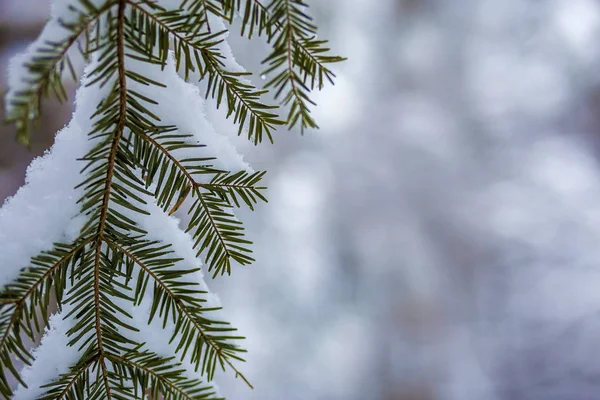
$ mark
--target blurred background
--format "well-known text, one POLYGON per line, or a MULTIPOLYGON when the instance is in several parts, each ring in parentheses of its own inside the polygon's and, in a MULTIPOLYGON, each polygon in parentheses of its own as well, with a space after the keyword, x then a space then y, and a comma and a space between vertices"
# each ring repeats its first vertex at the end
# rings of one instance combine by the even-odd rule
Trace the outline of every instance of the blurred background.
MULTIPOLYGON (((337 84, 316 95, 319 132, 278 132, 275 145, 254 146, 232 136, 232 140, 255 169, 268 169, 269 204, 240 215, 255 243, 256 264, 207 283, 220 297, 231 320, 247 336, 248 362, 244 369, 256 388, 253 392, 231 376, 220 377, 219 386, 228 398, 250 400, 453 400, 556 399, 583 400, 600 399, 600 31, 600 1, 591 0, 311 0, 312 12, 335 51, 349 59, 337 68, 337 84)), ((0 135, 0 202, 24 183, 24 171, 30 160, 51 146, 54 133, 67 122, 73 106, 47 101, 41 131, 35 134, 31 153, 15 144, 13 128, 4 126, 0 135)), ((47 0, 0 0, 0 69, 39 32, 50 11, 47 0)), ((251 71, 260 71, 259 63, 267 48, 258 41, 247 42, 232 35, 230 42, 239 61, 251 71)), ((0 90, 6 90, 6 75, 1 76, 0 90)))

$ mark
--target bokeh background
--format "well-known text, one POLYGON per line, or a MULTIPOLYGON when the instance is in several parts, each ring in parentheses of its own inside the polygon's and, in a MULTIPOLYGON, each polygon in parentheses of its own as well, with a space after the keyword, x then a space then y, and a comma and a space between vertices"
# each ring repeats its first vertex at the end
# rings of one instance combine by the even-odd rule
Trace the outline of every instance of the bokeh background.
MULTIPOLYGON (((228 375, 218 380, 223 393, 235 400, 451 400, 600 399, 600 35, 600 2, 595 0, 311 0, 312 11, 333 48, 349 60, 337 68, 337 85, 317 94, 319 130, 301 134, 283 130, 276 135, 276 144, 257 147, 236 138, 231 138, 256 169, 268 169, 269 204, 241 215, 255 244, 256 265, 207 283, 220 297, 232 321, 247 336, 248 362, 244 369, 257 388, 251 391, 228 375)), ((67 122, 73 106, 47 101, 42 125, 29 152, 15 144, 12 127, 0 128, 0 202, 23 184, 26 165, 51 145, 54 133, 67 122)), ((49 12, 48 0, 0 0, 0 69, 39 32, 49 12)), ((239 62, 256 72, 267 48, 258 41, 247 42, 232 35, 230 42, 239 62)), ((0 81, 0 91, 7 89, 5 73, 0 81)))

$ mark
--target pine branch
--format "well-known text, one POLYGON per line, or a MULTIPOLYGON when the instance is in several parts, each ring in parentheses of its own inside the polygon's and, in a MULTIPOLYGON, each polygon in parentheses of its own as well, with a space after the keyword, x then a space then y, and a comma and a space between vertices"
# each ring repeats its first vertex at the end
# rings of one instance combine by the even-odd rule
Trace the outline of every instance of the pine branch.
POLYGON ((106 392, 107 400, 112 397, 104 355, 102 320, 101 313, 101 303, 100 299, 101 295, 100 286, 101 282, 100 275, 102 242, 104 238, 109 207, 110 196, 113 180, 115 160, 125 124, 127 107, 126 90, 125 48, 124 39, 125 0, 119 0, 117 20, 116 48, 118 76, 119 98, 119 113, 117 123, 107 164, 107 168, 104 192, 100 210, 100 215, 97 232, 96 249, 94 265, 94 296, 95 318, 95 326, 98 350, 100 354, 99 362, 106 392))
POLYGON ((236 173, 222 173, 214 176, 210 183, 204 184, 199 184, 199 186, 213 192, 237 207, 241 206, 238 197, 252 210, 254 210, 254 206, 260 200, 268 202, 261 192, 267 188, 256 184, 261 181, 266 172, 262 171, 251 173, 244 171, 240 171, 236 173))
MULTIPOLYGON (((323 47, 329 42, 325 40, 316 40, 316 26, 313 25, 309 31, 297 31, 298 36, 294 35, 291 39, 295 49, 294 52, 300 56, 294 60, 295 66, 299 68, 305 77, 311 80, 311 91, 316 87, 320 90, 324 85, 324 78, 332 84, 335 75, 326 65, 347 60, 343 57, 327 55, 330 49, 323 47), (306 62, 297 62, 305 58, 306 62)), ((244 14, 241 25, 241 35, 243 36, 247 33, 247 37, 251 39, 254 32, 258 31, 259 36, 264 33, 269 41, 273 39, 276 33, 280 33, 287 29, 286 24, 282 24, 269 10, 272 5, 264 6, 260 0, 247 0, 243 8, 244 14), (275 28, 271 30, 266 30, 271 26, 275 28)), ((241 10, 241 0, 220 0, 224 11, 232 17, 228 21, 233 22, 233 13, 241 10)), ((302 3, 305 8, 309 6, 302 3)))
MULTIPOLYGON (((248 139, 252 139, 257 144, 262 142, 264 133, 272 143, 272 130, 285 123, 279 120, 277 114, 268 111, 278 107, 263 104, 261 97, 266 91, 259 91, 252 85, 242 82, 240 78, 250 74, 244 73, 227 71, 216 47, 221 41, 220 37, 223 32, 202 35, 194 32, 184 23, 189 20, 190 16, 177 10, 166 11, 158 6, 154 6, 154 10, 148 10, 136 3, 130 3, 133 9, 143 15, 144 21, 139 28, 150 27, 152 35, 146 34, 145 48, 154 49, 158 45, 158 49, 163 66, 167 59, 169 39, 173 42, 177 64, 177 70, 183 70, 187 80, 191 72, 197 71, 202 79, 208 76, 205 98, 211 97, 216 99, 218 108, 224 99, 228 108, 227 117, 234 115, 234 123, 239 124, 238 135, 242 133, 244 128, 248 128, 248 139)), ((132 21, 139 20, 138 15, 132 11, 132 21)))
POLYGON ((242 17, 240 35, 251 39, 255 33, 259 36, 264 34, 267 38, 271 38, 276 30, 281 29, 276 25, 270 23, 271 16, 266 7, 256 0, 243 0, 246 2, 242 4, 242 0, 219 0, 222 8, 222 13, 227 21, 232 24, 236 13, 243 13, 242 17))
POLYGON ((162 258, 170 253, 165 246, 156 248, 154 242, 138 243, 135 250, 130 250, 121 246, 114 241, 106 239, 106 243, 116 251, 120 252, 137 265, 147 274, 145 278, 140 274, 134 296, 138 305, 144 297, 147 285, 147 279, 151 279, 155 282, 153 300, 149 323, 152 321, 157 310, 165 325, 168 319, 170 308, 173 316, 177 314, 176 329, 173 338, 180 335, 178 349, 182 351, 182 357, 186 357, 189 346, 193 347, 192 361, 198 368, 202 360, 202 374, 207 374, 208 381, 212 381, 218 361, 224 370, 224 362, 251 387, 252 386, 242 373, 233 364, 229 358, 244 361, 235 353, 243 351, 225 340, 242 339, 235 336, 224 336, 222 335, 235 329, 218 327, 224 323, 208 320, 203 314, 216 309, 204 309, 200 306, 202 291, 191 289, 196 285, 191 283, 183 284, 177 281, 195 270, 173 270, 172 265, 173 259, 162 258), (210 352, 210 356, 202 358, 203 352, 210 352), (219 336, 213 336, 210 332, 217 332, 219 336), (174 312, 173 308, 179 309, 179 314, 174 312))
MULTIPOLYGON (((41 317, 45 327, 48 322, 48 308, 53 294, 60 308, 68 276, 68 266, 73 267, 82 257, 83 249, 95 238, 87 238, 73 245, 56 244, 54 250, 34 258, 30 267, 19 276, 18 280, 4 288, 1 294, 2 304, 0 308, 0 376, 6 376, 7 369, 21 384, 25 384, 16 370, 11 356, 16 357, 25 363, 30 364, 32 357, 28 350, 22 346, 21 337, 23 333, 33 341, 35 334, 41 332, 43 328, 38 321, 41 317)), ((2 379, 0 383, 0 393, 8 398, 11 392, 2 379)))
POLYGON ((92 400, 100 399, 101 392, 98 384, 90 383, 90 371, 94 365, 97 366, 100 355, 97 353, 87 354, 82 357, 81 361, 76 364, 68 373, 61 375, 58 380, 44 386, 47 390, 40 400, 48 400, 77 399, 84 398, 92 400))
POLYGON ((309 89, 294 69, 294 46, 297 37, 303 34, 305 30, 310 34, 316 34, 316 28, 309 22, 310 18, 299 9, 307 5, 299 0, 273 0, 268 7, 272 13, 272 20, 279 21, 281 28, 279 35, 275 37, 273 52, 262 61, 269 66, 263 73, 267 75, 279 69, 279 73, 265 84, 266 89, 272 87, 276 90, 275 98, 279 97, 285 89, 287 92, 281 103, 290 106, 287 122, 291 129, 300 119, 301 128, 319 128, 311 116, 307 103, 315 104, 308 96, 309 89))
POLYGON ((224 400, 214 397, 215 393, 213 388, 209 386, 204 386, 202 381, 195 379, 187 379, 182 376, 184 371, 178 368, 180 364, 172 363, 173 358, 162 358, 149 351, 139 351, 123 356, 108 354, 107 359, 112 363, 113 369, 112 378, 115 386, 120 389, 114 391, 122 396, 132 395, 136 398, 140 398, 142 393, 149 394, 153 399, 174 400, 182 399, 187 400, 212 399, 224 400), (131 388, 122 385, 123 379, 135 382, 136 384, 131 394, 131 388))
POLYGON ((211 0, 183 0, 180 6, 181 10, 186 8, 190 10, 190 15, 186 20, 187 24, 195 27, 192 33, 197 34, 205 25, 208 32, 211 32, 209 21, 209 12, 220 17, 221 17, 219 5, 211 0), (190 3, 188 8, 188 2, 190 3))
POLYGON ((67 53, 83 35, 86 40, 85 48, 89 48, 89 38, 87 33, 91 26, 101 18, 117 3, 113 0, 107 2, 97 9, 93 4, 86 1, 82 3, 84 10, 80 11, 71 10, 78 13, 78 21, 74 23, 67 23, 60 21, 61 26, 71 32, 62 42, 44 42, 36 49, 31 61, 24 65, 30 75, 27 81, 28 89, 9 93, 6 121, 10 123, 14 123, 17 128, 17 140, 28 147, 30 132, 32 125, 37 126, 41 111, 41 100, 52 92, 59 101, 66 101, 68 97, 62 81, 64 72, 66 68, 76 82, 77 80, 75 70, 67 53))
MULTIPOLYGON (((257 144, 283 122, 261 98, 272 87, 290 108, 287 124, 316 125, 308 113, 309 91, 334 77, 324 65, 340 59, 325 55, 324 42, 312 38, 316 28, 303 11, 305 4, 298 0, 274 0, 266 8, 256 0, 247 0, 241 34, 249 27, 265 33, 274 50, 266 60, 269 72, 278 71, 262 91, 243 81, 248 74, 228 71, 221 47, 223 32, 210 32, 209 13, 232 22, 234 10, 241 10, 241 0, 185 0, 181 9, 167 11, 151 0, 108 0, 96 7, 88 0, 77 0, 80 7, 70 5, 69 13, 76 21, 62 24, 69 33, 61 40, 40 45, 25 64, 32 81, 21 82, 8 94, 9 119, 17 124, 20 141, 27 142, 29 125, 38 120, 40 98, 53 89, 60 100, 67 98, 61 81, 64 68, 73 69, 67 53, 76 42, 89 65, 86 74, 85 88, 94 87, 97 105, 86 128, 91 148, 80 160, 87 164, 81 171, 79 214, 85 218, 79 237, 70 244, 56 243, 52 249, 32 258, 30 266, 20 271, 18 278, 0 290, 0 394, 9 399, 13 392, 6 375, 10 374, 26 387, 13 362, 18 359, 34 368, 42 368, 23 342, 23 336, 32 338, 49 325, 49 305, 54 299, 70 325, 66 333, 66 346, 78 346, 79 360, 57 379, 45 385, 42 399, 139 399, 145 395, 172 400, 216 398, 213 389, 199 380, 186 378, 190 371, 132 339, 144 329, 134 317, 135 308, 145 304, 151 308, 147 325, 156 328, 155 317, 170 334, 174 353, 211 382, 218 367, 231 370, 252 387, 236 365, 245 351, 236 344, 242 339, 228 323, 210 318, 219 308, 206 306, 206 294, 197 280, 198 267, 186 265, 165 240, 151 240, 144 226, 153 226, 150 203, 154 203, 170 214, 185 205, 190 217, 186 231, 191 233, 194 250, 203 257, 213 275, 230 273, 232 260, 244 266, 254 261, 242 225, 232 212, 243 203, 252 210, 259 201, 267 201, 260 185, 265 172, 223 171, 211 165, 215 158, 194 153, 203 146, 191 135, 180 133, 177 125, 168 126, 160 123, 165 111, 153 97, 166 88, 159 70, 176 80, 173 69, 163 70, 174 53, 175 69, 188 79, 194 72, 206 85, 205 97, 214 99, 218 108, 225 101, 228 115, 257 144)), ((73 130, 82 122, 78 116, 73 130)), ((48 348, 43 339, 41 349, 48 348)))
POLYGON ((265 88, 272 88, 276 91, 275 98, 279 98, 283 94, 282 104, 290 106, 287 123, 290 128, 300 122, 301 128, 319 128, 310 114, 309 105, 316 105, 309 97, 310 92, 316 88, 322 89, 326 80, 333 84, 334 74, 326 64, 337 63, 345 60, 345 58, 328 54, 330 49, 326 47, 328 41, 316 39, 317 29, 309 15, 303 11, 309 6, 301 0, 272 0, 266 7, 258 0, 246 0, 243 7, 241 0, 220 0, 224 14, 228 16, 229 23, 233 21, 234 12, 243 12, 241 27, 241 34, 251 38, 254 32, 265 34, 269 42, 273 42, 273 52, 262 62, 268 66, 263 73, 266 77, 275 72, 275 76, 266 83, 265 88))
POLYGON ((236 193, 252 208, 257 199, 266 200, 260 192, 264 188, 256 185, 265 173, 248 174, 243 171, 235 174, 225 173, 212 169, 210 165, 190 167, 191 164, 210 160, 208 159, 184 159, 180 162, 172 153, 177 149, 192 146, 184 142, 185 136, 172 135, 168 136, 157 135, 154 139, 151 134, 136 130, 131 130, 136 138, 132 140, 134 152, 141 166, 146 170, 151 162, 162 166, 146 173, 146 187, 154 183, 156 187, 155 192, 159 206, 166 210, 170 207, 176 194, 179 193, 179 199, 176 204, 177 209, 189 194, 196 199, 188 210, 191 216, 187 231, 193 231, 194 247, 199 254, 208 249, 206 259, 210 271, 214 270, 214 277, 218 274, 231 273, 231 259, 245 266, 255 260, 248 255, 251 251, 246 245, 252 244, 244 238, 243 228, 230 211, 232 202, 239 206, 236 193), (211 174, 215 175, 210 184, 199 184, 194 177, 195 174, 211 174), (160 140, 168 140, 171 147, 162 144, 160 140), (156 180, 155 175, 158 170, 163 172, 156 180), (210 192, 204 192, 200 189, 206 189, 210 192), (235 182, 237 187, 230 185, 235 182))
POLYGON ((231 259, 242 265, 246 265, 256 261, 248 255, 252 251, 247 247, 252 243, 244 238, 243 228, 241 224, 229 210, 230 206, 219 197, 201 193, 197 188, 191 194, 197 198, 190 207, 189 213, 191 217, 186 232, 192 231, 192 235, 195 240, 194 247, 198 249, 198 255, 207 250, 206 258, 210 271, 214 269, 213 277, 219 274, 231 274, 231 259), (214 231, 214 236, 207 232, 210 228, 214 231))

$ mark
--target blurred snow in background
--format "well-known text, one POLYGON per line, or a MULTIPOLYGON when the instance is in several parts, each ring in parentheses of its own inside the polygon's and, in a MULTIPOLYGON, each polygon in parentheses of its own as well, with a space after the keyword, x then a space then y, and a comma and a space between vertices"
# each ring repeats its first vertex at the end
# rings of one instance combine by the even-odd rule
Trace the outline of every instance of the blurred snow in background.
MULTIPOLYGON (((593 0, 311 0, 312 10, 332 48, 350 60, 338 67, 338 84, 318 94, 316 114, 322 130, 301 135, 280 131, 273 146, 255 147, 241 139, 235 140, 239 150, 256 170, 268 169, 269 204, 241 215, 255 244, 256 265, 207 283, 220 296, 227 315, 247 338, 247 373, 257 389, 251 391, 228 375, 219 378, 219 386, 228 398, 250 400, 420 400, 597 399, 600 395, 600 156, 600 2, 593 0)), ((5 71, 7 57, 36 36, 34 26, 50 9, 42 2, 0 0, 0 43, 6 53, 0 56, 5 71)), ((31 154, 14 152, 13 133, 4 128, 0 148, 0 199, 15 192, 31 154)), ((238 61, 255 72, 266 50, 258 40, 249 44, 232 33, 229 40, 238 61)), ((49 144, 53 129, 38 135, 38 152, 49 144)), ((213 125, 225 134, 232 129, 215 112, 213 125)), ((70 110, 63 106, 64 120, 46 125, 60 127, 70 110)))

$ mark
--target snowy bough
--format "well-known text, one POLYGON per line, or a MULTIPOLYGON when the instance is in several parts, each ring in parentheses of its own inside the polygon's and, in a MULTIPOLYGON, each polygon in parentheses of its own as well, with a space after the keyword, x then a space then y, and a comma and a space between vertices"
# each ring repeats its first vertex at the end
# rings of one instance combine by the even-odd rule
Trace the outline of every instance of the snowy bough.
POLYGON ((17 139, 25 145, 38 120, 42 98, 51 94, 65 101, 64 78, 77 75, 77 60, 84 60, 85 70, 76 97, 76 110, 69 124, 58 133, 52 150, 29 166, 26 185, 0 209, 0 394, 7 399, 186 399, 219 398, 212 381, 217 368, 230 371, 251 385, 239 369, 244 355, 234 328, 220 318, 220 307, 203 282, 201 259, 212 276, 230 274, 233 264, 247 265, 254 261, 242 226, 232 211, 237 207, 252 207, 265 200, 261 183, 265 171, 252 172, 225 137, 217 135, 202 111, 208 103, 222 108, 255 145, 270 139, 278 125, 317 128, 309 111, 311 92, 334 78, 328 65, 343 59, 329 54, 325 41, 316 39, 316 28, 307 12, 307 5, 299 0, 193 0, 55 0, 50 19, 40 37, 11 63, 6 105, 8 120, 17 126, 17 139), (271 46, 262 73, 269 77, 263 89, 256 89, 233 58, 225 39, 230 25, 240 29, 242 37, 262 36, 271 46), (170 214, 188 211, 183 227, 170 214), (268 105, 263 98, 272 91, 278 105, 268 105), (42 333, 41 344, 31 352, 31 344, 42 333))

